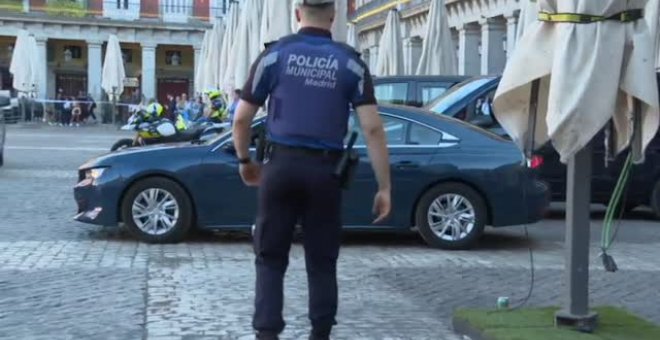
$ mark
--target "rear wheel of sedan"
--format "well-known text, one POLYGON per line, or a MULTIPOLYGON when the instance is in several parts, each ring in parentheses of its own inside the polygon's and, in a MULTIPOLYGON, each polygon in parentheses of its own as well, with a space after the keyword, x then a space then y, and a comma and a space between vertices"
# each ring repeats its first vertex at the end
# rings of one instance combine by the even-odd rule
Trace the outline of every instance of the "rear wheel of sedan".
POLYGON ((487 218, 487 210, 486 205, 481 195, 468 186, 460 183, 442 183, 428 190, 419 201, 416 212, 416 224, 422 238, 432 247, 451 250, 467 249, 475 245, 483 233, 487 218))
POLYGON ((121 207, 122 218, 127 230, 139 240, 150 243, 171 243, 183 240, 193 224, 193 208, 190 198, 180 185, 169 179, 158 177, 153 177, 139 181, 129 188, 123 200, 121 207))

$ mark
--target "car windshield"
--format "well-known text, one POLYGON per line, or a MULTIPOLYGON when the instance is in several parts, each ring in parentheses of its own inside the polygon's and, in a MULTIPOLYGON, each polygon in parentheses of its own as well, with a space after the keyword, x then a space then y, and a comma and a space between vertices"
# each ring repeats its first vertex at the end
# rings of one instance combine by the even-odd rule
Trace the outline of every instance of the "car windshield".
POLYGON ((449 108, 469 94, 494 79, 495 78, 490 77, 480 78, 467 81, 461 84, 456 85, 430 105, 426 108, 429 110, 436 113, 442 114, 449 108))

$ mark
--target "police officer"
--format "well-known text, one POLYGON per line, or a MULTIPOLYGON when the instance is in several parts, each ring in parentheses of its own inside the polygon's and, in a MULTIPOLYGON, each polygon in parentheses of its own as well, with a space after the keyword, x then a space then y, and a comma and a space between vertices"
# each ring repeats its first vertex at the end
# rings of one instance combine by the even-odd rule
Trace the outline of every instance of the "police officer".
POLYGON ((209 120, 215 123, 220 123, 224 122, 227 118, 228 114, 227 107, 225 100, 223 99, 222 92, 218 90, 214 90, 209 92, 208 96, 211 104, 211 112, 209 115, 209 120))
POLYGON ((283 300, 283 280, 287 267, 294 228, 297 222, 301 222, 309 287, 309 316, 312 326, 311 339, 328 339, 336 320, 338 293, 336 271, 340 244, 341 220, 341 190, 339 180, 333 175, 342 154, 347 133, 350 105, 356 110, 368 147, 378 184, 374 202, 375 223, 383 221, 391 210, 389 163, 383 126, 378 114, 371 76, 366 65, 361 61, 357 52, 347 45, 333 42, 330 31, 335 15, 334 0, 298 0, 296 15, 301 27, 298 33, 283 38, 269 45, 253 64, 249 77, 243 89, 234 122, 234 143, 240 166, 240 175, 247 185, 258 186, 258 212, 254 237, 256 276, 255 312, 253 316, 253 326, 257 332, 257 339, 276 339, 286 326, 282 316, 283 300), (267 138, 270 144, 263 169, 250 159, 249 148, 251 136, 250 125, 257 111, 268 99, 267 138))

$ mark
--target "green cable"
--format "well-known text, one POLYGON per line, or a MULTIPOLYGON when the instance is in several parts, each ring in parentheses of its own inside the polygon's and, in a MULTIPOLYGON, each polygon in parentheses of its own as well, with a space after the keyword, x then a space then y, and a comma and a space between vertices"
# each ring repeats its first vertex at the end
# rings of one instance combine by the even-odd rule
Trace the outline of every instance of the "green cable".
MULTIPOLYGON (((615 209, 619 204, 629 177, 632 167, 632 153, 629 153, 614 190, 613 195, 608 205, 603 223, 604 225, 602 232, 601 243, 601 247, 604 252, 610 247, 613 241, 611 238, 611 234, 612 226, 614 221, 615 209)), ((621 207, 621 209, 625 209, 625 207, 621 207)))

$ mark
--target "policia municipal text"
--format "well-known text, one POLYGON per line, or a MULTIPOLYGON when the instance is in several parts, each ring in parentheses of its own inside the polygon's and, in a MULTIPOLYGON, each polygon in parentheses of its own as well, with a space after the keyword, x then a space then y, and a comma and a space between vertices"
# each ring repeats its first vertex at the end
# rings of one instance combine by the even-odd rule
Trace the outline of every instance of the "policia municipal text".
POLYGON ((345 161, 344 139, 347 135, 350 106, 355 109, 364 135, 379 187, 374 200, 375 224, 384 221, 391 209, 389 163, 384 131, 377 109, 372 80, 368 68, 351 47, 333 41, 330 31, 335 15, 334 0, 298 0, 296 15, 301 27, 298 33, 283 38, 269 45, 253 64, 249 78, 244 86, 234 122, 234 143, 239 160, 241 177, 247 185, 258 186, 258 214, 253 238, 256 258, 256 290, 253 326, 257 332, 257 339, 276 339, 286 326, 282 316, 283 302, 283 279, 287 268, 294 229, 298 222, 302 225, 309 290, 309 316, 312 326, 311 339, 328 339, 336 320, 338 292, 336 274, 341 232, 341 192, 346 170, 341 164, 355 164, 345 161), (265 153, 263 166, 252 161, 249 152, 252 119, 268 97, 267 135, 268 145, 265 153))

